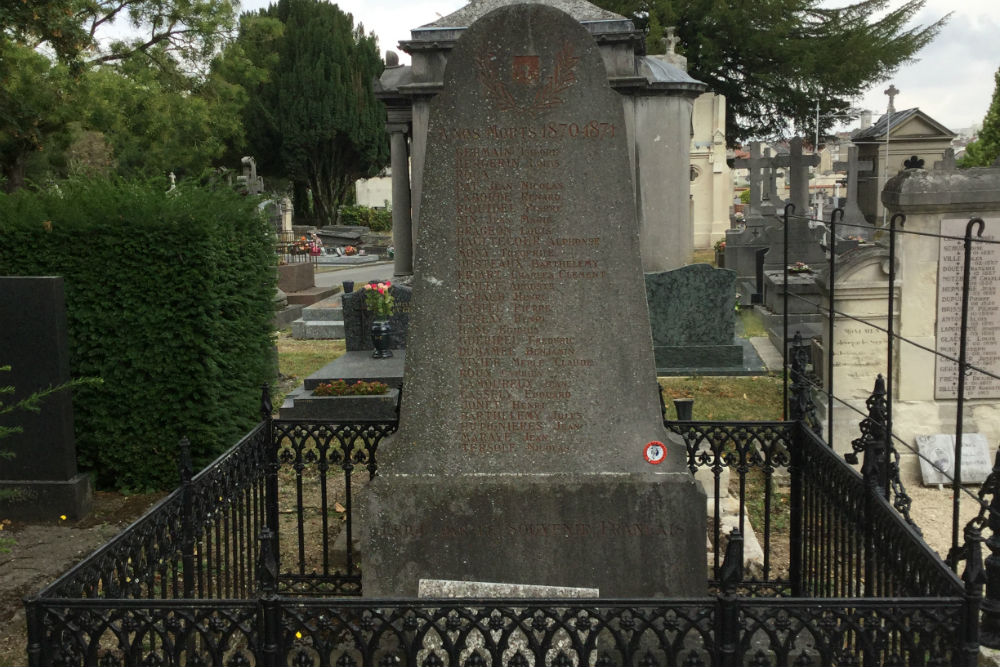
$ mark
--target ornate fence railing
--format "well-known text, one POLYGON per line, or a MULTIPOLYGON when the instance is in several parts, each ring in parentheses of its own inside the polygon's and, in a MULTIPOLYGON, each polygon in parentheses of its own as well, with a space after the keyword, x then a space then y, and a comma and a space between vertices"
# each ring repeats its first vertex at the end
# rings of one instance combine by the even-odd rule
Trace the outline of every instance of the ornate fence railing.
POLYGON ((421 665, 890 665, 974 665, 978 641, 979 588, 974 571, 966 587, 923 542, 918 534, 884 498, 875 475, 862 476, 836 454, 803 421, 751 423, 667 422, 668 428, 686 438, 689 468, 710 470, 717 518, 724 494, 723 471, 728 470, 740 521, 728 536, 717 519, 709 527, 718 555, 709 570, 708 597, 685 600, 365 600, 361 588, 352 517, 359 483, 377 472, 378 445, 397 424, 274 421, 265 395, 263 421, 226 454, 196 476, 191 477, 182 445, 181 486, 123 533, 27 603, 31 665, 421 665), (765 550, 763 568, 744 577, 742 546, 751 482, 763 497, 763 526, 754 526, 765 550), (778 551, 787 552, 787 566, 773 560, 778 551))

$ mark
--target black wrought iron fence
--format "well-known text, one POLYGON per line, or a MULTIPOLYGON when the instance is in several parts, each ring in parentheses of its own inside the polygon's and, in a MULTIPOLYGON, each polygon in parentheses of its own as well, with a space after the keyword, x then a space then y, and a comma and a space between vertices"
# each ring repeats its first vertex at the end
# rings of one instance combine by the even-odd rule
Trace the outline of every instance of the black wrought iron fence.
MULTIPOLYGON (((183 484, 140 521, 27 603, 30 664, 119 665, 582 665, 680 665, 973 664, 979 597, 973 584, 968 594, 956 577, 867 481, 800 422, 740 423, 668 422, 668 427, 686 437, 689 467, 712 469, 716 504, 722 495, 721 471, 730 468, 741 522, 729 538, 725 559, 717 555, 707 588, 716 595, 692 600, 546 600, 376 601, 328 596, 360 594, 361 582, 352 540, 357 477, 376 474, 378 443, 397 428, 395 423, 344 424, 266 419, 232 449, 194 478, 181 465, 183 484), (763 476, 769 508, 786 498, 789 524, 780 530, 768 523, 754 527, 762 536, 766 564, 759 573, 743 578, 742 532, 749 474, 763 476), (789 494, 771 488, 775 474, 788 474, 789 494), (788 552, 789 566, 776 567, 770 560, 777 549, 788 552)), ((717 554, 725 537, 717 520, 713 531, 717 554)))

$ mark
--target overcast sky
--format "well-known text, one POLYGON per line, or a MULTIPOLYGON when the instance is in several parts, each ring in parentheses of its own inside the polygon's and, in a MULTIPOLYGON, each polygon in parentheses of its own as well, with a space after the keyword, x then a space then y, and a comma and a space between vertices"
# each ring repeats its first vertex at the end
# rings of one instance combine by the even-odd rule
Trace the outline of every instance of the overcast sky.
MULTIPOLYGON (((857 106, 872 110, 876 118, 885 111, 888 99, 883 92, 892 82, 900 92, 896 100, 896 109, 918 107, 953 131, 981 123, 989 105, 994 88, 994 75, 1000 66, 1000 0, 929 0, 916 22, 925 26, 952 11, 953 15, 936 40, 917 54, 917 60, 902 67, 889 81, 878 84, 857 102, 857 106)), ((398 41, 409 39, 410 29, 429 23, 465 5, 465 0, 340 0, 337 4, 379 37, 380 48, 396 50, 398 41)), ((269 5, 269 0, 243 0, 243 10, 255 9, 269 5)), ((834 7, 849 4, 844 0, 825 0, 823 4, 834 7)), ((400 51, 401 61, 408 64, 410 58, 400 51)), ((898 7, 902 1, 893 0, 891 6, 898 7)))

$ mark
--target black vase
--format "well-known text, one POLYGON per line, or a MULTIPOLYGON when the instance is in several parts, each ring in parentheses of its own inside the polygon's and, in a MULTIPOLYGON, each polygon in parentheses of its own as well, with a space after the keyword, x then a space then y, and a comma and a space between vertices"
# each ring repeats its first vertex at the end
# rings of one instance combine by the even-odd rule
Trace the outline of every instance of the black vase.
POLYGON ((392 331, 388 320, 376 320, 373 324, 371 330, 373 347, 372 358, 379 359, 390 358, 394 355, 390 349, 392 331))

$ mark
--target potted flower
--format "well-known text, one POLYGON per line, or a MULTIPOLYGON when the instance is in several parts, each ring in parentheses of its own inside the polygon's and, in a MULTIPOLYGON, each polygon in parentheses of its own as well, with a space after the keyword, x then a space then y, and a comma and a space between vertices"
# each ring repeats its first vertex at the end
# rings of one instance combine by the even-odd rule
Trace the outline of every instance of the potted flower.
POLYGON ((357 248, 353 246, 349 245, 344 248, 344 252, 345 256, 353 256, 357 254, 357 248))
POLYGON ((716 267, 721 268, 725 268, 725 254, 726 242, 724 238, 715 242, 714 246, 716 267))
POLYGON ((388 320, 393 315, 394 299, 390 291, 391 285, 390 281, 379 282, 375 281, 364 285, 364 293, 366 308, 375 316, 375 321, 372 326, 373 358, 388 358, 393 356, 389 348, 390 342, 391 329, 388 320))
POLYGON ((812 273, 811 267, 803 262, 798 261, 793 265, 788 267, 788 272, 790 273, 797 274, 812 273))

